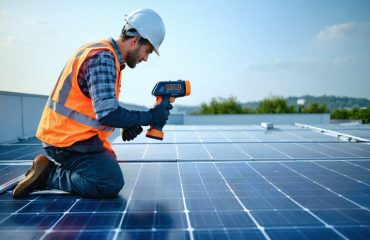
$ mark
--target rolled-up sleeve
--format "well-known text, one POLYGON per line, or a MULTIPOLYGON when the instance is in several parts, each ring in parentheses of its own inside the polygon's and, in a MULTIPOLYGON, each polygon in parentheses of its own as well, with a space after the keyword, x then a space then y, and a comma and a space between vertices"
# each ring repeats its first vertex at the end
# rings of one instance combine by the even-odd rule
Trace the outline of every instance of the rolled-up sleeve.
POLYGON ((149 125, 152 115, 148 112, 142 111, 130 111, 125 109, 120 106, 118 101, 116 98, 116 93, 115 89, 116 85, 116 68, 114 56, 110 51, 102 51, 87 60, 85 68, 85 79, 87 84, 88 94, 92 101, 95 114, 97 119, 101 124, 114 127, 122 127, 120 128, 130 127, 137 124, 142 125, 149 125))
POLYGON ((114 57, 112 53, 108 51, 102 51, 97 54, 87 62, 86 69, 86 75, 85 75, 90 96, 92 100, 95 113, 98 120, 105 116, 116 109, 119 105, 118 101, 117 101, 115 92, 116 78, 116 70, 114 57))

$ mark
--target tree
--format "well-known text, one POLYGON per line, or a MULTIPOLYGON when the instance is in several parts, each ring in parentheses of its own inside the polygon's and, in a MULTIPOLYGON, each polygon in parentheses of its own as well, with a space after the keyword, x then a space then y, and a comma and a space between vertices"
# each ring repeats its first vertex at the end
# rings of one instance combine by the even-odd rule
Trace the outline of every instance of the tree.
POLYGON ((362 120, 363 123, 370 123, 370 105, 366 108, 353 108, 352 110, 340 109, 335 110, 331 115, 331 118, 334 119, 346 120, 347 119, 358 120, 362 120))
POLYGON ((286 100, 282 97, 274 96, 276 97, 266 98, 260 102, 260 103, 256 110, 257 113, 292 113, 296 112, 293 106, 288 106, 288 104, 286 100))
POLYGON ((313 102, 311 105, 306 108, 303 108, 302 111, 304 113, 326 113, 330 112, 327 106, 326 105, 326 104, 319 105, 317 102, 313 102))
POLYGON ((230 96, 232 97, 226 98, 228 99, 222 98, 212 98, 210 104, 203 103, 201 106, 201 110, 197 113, 195 114, 234 114, 251 113, 253 110, 245 108, 243 109, 241 105, 237 100, 236 97, 230 96))
POLYGON ((350 115, 351 115, 351 111, 346 109, 338 109, 334 111, 331 115, 331 119, 349 119, 350 115))
POLYGON ((370 104, 368 107, 364 109, 356 108, 352 109, 352 113, 350 117, 350 119, 360 119, 364 122, 362 123, 370 123, 370 104))

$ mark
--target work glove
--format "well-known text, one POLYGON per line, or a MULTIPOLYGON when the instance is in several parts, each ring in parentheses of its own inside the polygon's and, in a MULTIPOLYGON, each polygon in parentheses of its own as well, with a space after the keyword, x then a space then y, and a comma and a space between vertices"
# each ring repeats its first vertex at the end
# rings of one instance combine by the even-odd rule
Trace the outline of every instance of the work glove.
POLYGON ((163 127, 166 123, 170 114, 169 109, 170 111, 173 107, 172 104, 162 104, 164 103, 157 105, 153 108, 148 111, 152 114, 152 122, 149 124, 153 126, 158 126, 163 127))
POLYGON ((130 141, 136 138, 143 130, 143 128, 139 125, 135 125, 135 126, 128 128, 126 128, 122 129, 121 134, 123 142, 124 141, 130 141))

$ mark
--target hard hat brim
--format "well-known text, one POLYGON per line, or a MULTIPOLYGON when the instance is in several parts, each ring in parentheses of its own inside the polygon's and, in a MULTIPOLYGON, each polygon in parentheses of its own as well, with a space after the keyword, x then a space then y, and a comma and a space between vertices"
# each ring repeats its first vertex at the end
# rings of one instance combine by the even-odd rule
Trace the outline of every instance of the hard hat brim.
POLYGON ((154 52, 159 56, 160 56, 160 54, 158 50, 154 48, 153 47, 154 52))

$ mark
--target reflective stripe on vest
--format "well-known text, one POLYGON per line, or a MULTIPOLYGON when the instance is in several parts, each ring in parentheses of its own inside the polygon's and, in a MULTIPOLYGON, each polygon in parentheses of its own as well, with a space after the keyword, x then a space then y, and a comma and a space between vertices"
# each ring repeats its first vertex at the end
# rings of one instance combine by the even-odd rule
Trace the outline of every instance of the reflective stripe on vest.
POLYGON ((55 86, 47 102, 43 112, 36 135, 43 142, 50 145, 60 147, 66 147, 70 146, 76 142, 88 139, 97 135, 102 142, 105 149, 113 151, 108 139, 115 128, 106 126, 100 124, 96 117, 93 107, 92 99, 84 95, 79 87, 78 78, 78 73, 83 63, 87 59, 93 56, 100 51, 109 51, 113 54, 117 73, 115 87, 115 96, 118 101, 120 91, 121 73, 119 61, 115 50, 107 39, 100 42, 90 43, 80 47, 69 60, 61 73, 55 86))
MULTIPOLYGON (((72 76, 74 73, 73 69, 70 74, 67 76, 59 93, 58 103, 62 104, 66 104, 65 103, 72 87, 72 76)), ((100 43, 96 43, 85 47, 87 48, 80 51, 76 54, 75 60, 77 60, 82 54, 85 50, 89 48, 102 47, 106 47, 104 44, 100 43)))
POLYGON ((83 114, 75 111, 57 102, 56 102, 49 98, 46 105, 54 111, 66 117, 74 120, 80 123, 91 127, 95 129, 107 132, 114 130, 114 128, 106 126, 101 125, 97 120, 83 114))

